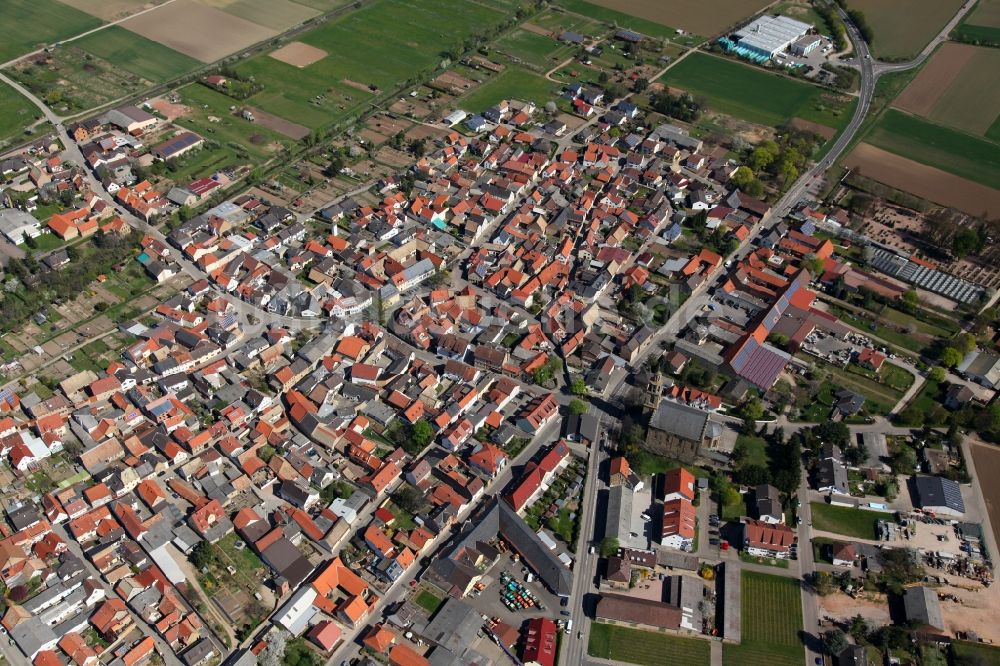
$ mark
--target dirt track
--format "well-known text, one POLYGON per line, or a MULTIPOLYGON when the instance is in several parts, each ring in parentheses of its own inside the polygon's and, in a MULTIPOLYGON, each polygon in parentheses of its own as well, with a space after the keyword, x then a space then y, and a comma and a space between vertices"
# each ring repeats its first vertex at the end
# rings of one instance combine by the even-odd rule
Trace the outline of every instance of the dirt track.
POLYGON ((922 164, 862 142, 844 160, 844 164, 866 176, 894 188, 911 193, 935 203, 964 211, 972 215, 981 215, 985 212, 990 217, 1000 217, 1000 191, 956 176, 939 169, 922 164))

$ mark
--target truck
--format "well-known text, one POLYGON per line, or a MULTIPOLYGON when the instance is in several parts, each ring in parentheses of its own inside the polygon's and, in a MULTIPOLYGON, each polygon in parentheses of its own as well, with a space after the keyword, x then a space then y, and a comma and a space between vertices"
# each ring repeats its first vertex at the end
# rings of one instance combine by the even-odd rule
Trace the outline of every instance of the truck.
POLYGON ((564 630, 566 634, 571 634, 573 622, 572 618, 566 622, 565 628, 564 630))

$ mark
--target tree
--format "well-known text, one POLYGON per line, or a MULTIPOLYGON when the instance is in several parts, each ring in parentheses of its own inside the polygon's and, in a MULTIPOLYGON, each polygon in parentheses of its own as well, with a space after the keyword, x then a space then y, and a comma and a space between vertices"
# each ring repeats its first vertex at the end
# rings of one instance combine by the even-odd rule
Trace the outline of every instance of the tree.
POLYGON ((835 656, 840 654, 849 644, 846 635, 839 629, 833 629, 827 631, 822 634, 822 643, 827 654, 835 656))
POLYGON ((832 422, 828 421, 816 426, 811 429, 812 434, 818 438, 822 443, 833 444, 841 448, 846 447, 849 442, 850 436, 850 431, 846 424, 839 422, 832 422))
POLYGON ((618 539, 607 535, 600 543, 600 553, 602 557, 609 557, 617 554, 620 546, 618 539))
POLYGON ((945 367, 952 368, 960 364, 963 358, 963 354, 958 349, 949 346, 944 348, 941 352, 940 357, 941 362, 945 367))
POLYGON ((577 399, 573 399, 568 406, 568 410, 570 415, 579 415, 587 412, 589 406, 584 401, 577 399))
POLYGON ((419 139, 415 139, 409 143, 409 149, 410 151, 415 157, 420 158, 424 156, 426 149, 426 141, 421 138, 419 139))
POLYGON ((755 178, 743 189, 743 192, 749 196, 755 198, 760 198, 764 192, 764 185, 760 180, 755 178))
POLYGON ((752 397, 741 405, 739 409, 740 416, 746 419, 754 421, 760 420, 764 413, 764 406, 760 399, 756 397, 752 397))
POLYGON ((424 419, 420 419, 410 427, 410 438, 416 449, 423 449, 430 443, 434 436, 433 430, 429 423, 424 419))
POLYGON ((930 370, 928 374, 928 379, 935 382, 939 383, 945 380, 946 377, 946 373, 945 369, 939 366, 936 366, 930 370))
POLYGON ((952 252, 956 258, 963 258, 969 254, 973 254, 978 252, 983 248, 984 242, 976 230, 968 228, 962 228, 954 234, 952 241, 952 252))
POLYGON ((802 266, 808 270, 813 277, 821 276, 824 271, 825 261, 812 253, 808 253, 804 258, 802 266))
POLYGON ((207 541, 200 541, 192 550, 190 558, 192 562, 199 570, 210 566, 217 562, 217 557, 213 545, 207 541))
POLYGON ((744 165, 737 168, 731 177, 731 180, 735 186, 741 189, 745 188, 749 183, 755 179, 753 171, 748 167, 744 165))
POLYGON ((826 596, 840 589, 835 578, 829 572, 819 571, 814 574, 812 580, 813 586, 816 592, 820 596, 826 596))
POLYGON ((581 378, 574 378, 570 384, 569 389, 572 394, 578 396, 584 396, 588 394, 588 387, 585 381, 581 378))
POLYGON ((399 507, 405 511, 414 515, 418 514, 424 509, 426 502, 424 494, 416 488, 407 484, 403 486, 392 495, 393 502, 399 507))
POLYGON ((263 651, 257 656, 257 661, 260 666, 282 666, 286 649, 288 634, 283 631, 277 631, 268 635, 267 640, 267 644, 263 651))

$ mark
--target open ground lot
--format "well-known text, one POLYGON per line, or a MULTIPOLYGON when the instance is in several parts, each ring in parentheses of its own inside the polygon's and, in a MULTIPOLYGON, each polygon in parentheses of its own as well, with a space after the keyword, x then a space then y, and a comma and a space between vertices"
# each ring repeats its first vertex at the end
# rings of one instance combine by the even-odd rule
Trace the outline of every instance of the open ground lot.
POLYGON ((56 0, 4 0, 0 9, 2 16, 3 38, 0 42, 0 63, 4 62, 52 43, 77 35, 101 25, 101 20, 56 0))
POLYGON ((278 31, 192 0, 175 0, 173 2, 122 22, 120 26, 205 63, 213 62, 275 35, 278 31))
POLYGON ((694 53, 668 71, 662 81, 670 87, 683 89, 695 95, 704 97, 712 110, 755 123, 777 127, 795 118, 799 118, 835 129, 841 129, 850 119, 853 103, 849 98, 778 74, 773 74, 730 60, 701 53, 694 53))
POLYGON ((635 31, 651 37, 670 39, 686 45, 700 42, 703 39, 695 34, 679 35, 676 28, 663 22, 663 12, 656 12, 661 20, 651 20, 636 15, 632 9, 635 5, 644 4, 651 7, 670 4, 679 5, 683 2, 657 2, 653 0, 642 0, 642 2, 627 2, 627 0, 612 0, 593 3, 582 0, 559 0, 558 4, 577 14, 601 21, 606 24, 635 31), (618 8, 628 9, 628 12, 618 10, 618 8))
POLYGON ((617 662, 625 662, 647 666, 659 666, 664 663, 678 663, 696 665, 709 663, 710 644, 707 640, 683 637, 665 633, 628 628, 599 622, 595 622, 590 627, 588 653, 592 656, 617 662), (671 656, 664 662, 665 655, 671 656))
POLYGON ((953 36, 968 41, 986 44, 1000 44, 1000 0, 979 0, 976 7, 954 31, 953 36))
POLYGON ((741 575, 741 631, 742 641, 740 645, 723 644, 723 663, 744 666, 798 666, 803 663, 803 648, 798 635, 802 628, 800 582, 796 579, 745 571, 741 575))
POLYGON ((737 25, 742 21, 769 4, 769 0, 702 0, 698 2, 687 0, 595 0, 594 4, 609 8, 699 35, 713 36, 737 25))
POLYGON ((1000 140, 1000 123, 996 122, 1000 114, 1000 88, 995 85, 996 75, 1000 68, 1000 50, 955 43, 947 43, 939 49, 914 80, 894 102, 894 106, 910 113, 978 135, 1000 140), (991 127, 997 135, 991 137, 991 127))
POLYGON ((290 65, 301 68, 318 61, 327 55, 327 51, 296 41, 288 44, 272 52, 271 57, 290 65))
POLYGON ((37 108, 11 87, 4 83, 0 83, 0 146, 6 145, 12 142, 22 135, 26 126, 34 122, 37 112, 37 108))
POLYGON ((906 59, 915 56, 944 26, 953 17, 966 0, 936 0, 929 2, 918 0, 848 0, 849 7, 863 12, 869 25, 874 33, 872 49, 878 58, 906 59))
POLYGON ((480 113, 501 100, 505 99, 531 101, 540 106, 555 98, 558 91, 557 84, 521 68, 512 67, 478 87, 459 100, 460 107, 473 113, 480 113))
POLYGON ((464 41, 472 34, 481 34, 504 19, 506 14, 470 0, 385 0, 366 6, 341 18, 299 35, 299 41, 325 51, 331 55, 304 67, 295 67, 263 54, 240 65, 239 72, 246 76, 253 76, 265 88, 249 100, 254 106, 311 128, 330 124, 376 94, 402 86, 410 79, 437 66, 442 60, 444 52, 460 50, 464 41))
POLYGON ((870 540, 876 538, 875 524, 878 519, 892 518, 889 514, 880 513, 847 507, 835 506, 819 502, 811 502, 813 526, 815 530, 870 540))
MULTIPOLYGON (((980 479, 995 479, 1000 478, 1000 449, 979 442, 970 444, 971 453, 976 472, 976 476, 980 479)), ((981 489, 989 518, 996 541, 1000 544, 1000 484, 994 483, 981 484, 981 489)))

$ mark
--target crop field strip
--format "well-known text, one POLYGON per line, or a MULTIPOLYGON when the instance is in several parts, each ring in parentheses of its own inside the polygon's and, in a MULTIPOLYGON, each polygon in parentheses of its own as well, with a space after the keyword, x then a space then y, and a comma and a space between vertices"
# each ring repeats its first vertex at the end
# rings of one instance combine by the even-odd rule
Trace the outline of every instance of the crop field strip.
POLYGON ((1000 0, 979 0, 977 6, 966 16, 964 21, 954 31, 953 36, 962 40, 987 44, 1000 44, 1000 0))
POLYGON ((777 127, 796 117, 839 130, 849 121, 855 101, 810 84, 767 72, 736 61, 702 53, 693 53, 668 71, 660 81, 671 87, 682 89, 705 98, 711 110, 755 123, 777 127))
POLYGON ((939 0, 925 1, 903 0, 848 0, 848 7, 862 11, 874 34, 872 50, 875 57, 893 59, 908 59, 917 55, 939 32, 958 11, 966 0, 939 0))
POLYGON ((652 21, 584 0, 558 0, 558 4, 571 12, 597 20, 607 24, 613 24, 621 28, 631 30, 653 38, 669 39, 687 45, 700 43, 705 40, 697 35, 678 36, 675 28, 657 21, 652 21))
POLYGON ((669 25, 693 34, 708 37, 714 36, 746 19, 770 4, 770 0, 700 0, 696 3, 689 0, 592 0, 594 4, 664 25, 669 25))
POLYGON ((152 82, 161 83, 184 75, 201 67, 202 63, 195 59, 116 25, 108 27, 78 40, 73 40, 72 45, 152 82))
POLYGON ((3 38, 0 42, 0 64, 40 48, 83 33, 100 26, 103 22, 97 18, 56 0, 4 0, 0 9, 2 13, 3 38))

